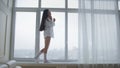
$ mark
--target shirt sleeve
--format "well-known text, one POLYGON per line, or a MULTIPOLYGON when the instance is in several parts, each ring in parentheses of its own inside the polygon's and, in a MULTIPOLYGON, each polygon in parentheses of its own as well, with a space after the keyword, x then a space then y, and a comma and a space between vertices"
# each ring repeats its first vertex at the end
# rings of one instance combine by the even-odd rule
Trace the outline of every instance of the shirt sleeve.
POLYGON ((46 22, 46 26, 51 27, 55 26, 55 22, 51 21, 53 20, 47 19, 46 22))

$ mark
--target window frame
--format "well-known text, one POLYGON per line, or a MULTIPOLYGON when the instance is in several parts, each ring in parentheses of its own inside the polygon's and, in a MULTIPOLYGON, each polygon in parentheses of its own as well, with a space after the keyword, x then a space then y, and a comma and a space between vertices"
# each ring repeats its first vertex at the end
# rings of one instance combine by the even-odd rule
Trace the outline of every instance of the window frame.
MULTIPOLYGON (((35 36, 36 34, 35 39, 35 55, 39 50, 39 45, 40 47, 39 43, 40 41, 39 37, 40 39, 40 35, 39 31, 37 31, 39 29, 40 21, 41 20, 39 20, 41 15, 41 11, 42 11, 47 8, 42 8, 41 5, 41 0, 39 0, 39 2, 38 6, 39 4, 38 8, 25 8, 21 7, 23 8, 19 7, 15 7, 15 0, 13 0, 13 11, 12 15, 13 13, 12 18, 12 24, 11 31, 12 29, 11 36, 11 46, 10 50, 11 48, 10 53, 10 59, 14 59, 20 61, 34 61, 34 58, 14 58, 14 45, 15 31, 15 21, 16 19, 15 18, 16 14, 14 13, 19 12, 36 12, 36 33, 35 36)), ((68 57, 68 24, 67 26, 68 22, 68 13, 78 13, 79 10, 76 8, 68 8, 68 0, 65 0, 65 8, 48 8, 52 11, 55 12, 65 12, 65 59, 63 60, 51 60, 54 61, 60 61, 64 62, 69 61, 78 61, 76 60, 69 60, 68 57)), ((108 13, 113 13, 115 12, 111 10, 104 10, 94 9, 95 11, 95 13, 104 13, 105 12, 106 13, 108 11, 108 13)), ((92 11, 88 9, 87 9, 84 10, 88 13, 92 11)), ((119 16, 120 19, 120 10, 118 10, 119 14, 118 16, 119 16)), ((81 36, 78 35, 79 38, 81 36)), ((78 37, 78 41, 80 40, 78 37)), ((78 42, 78 46, 80 43, 78 42)), ((115 8, 118 9, 118 8, 119 7, 115 8)))
MULTIPOLYGON (((40 45, 39 46, 40 38, 39 40, 40 35, 39 31, 37 31, 39 29, 40 21, 39 19, 42 17, 40 17, 41 15, 41 11, 42 11, 47 8, 41 8, 41 0, 39 0, 39 2, 38 6, 39 4, 38 8, 23 7, 15 7, 15 4, 16 0, 13 0, 13 9, 12 24, 12 29, 11 44, 11 53, 10 58, 13 59, 20 61, 34 61, 34 58, 14 58, 14 48, 15 44, 14 46, 15 31, 15 24, 16 16, 16 12, 36 12, 36 33, 35 36, 36 34, 35 39, 35 54, 39 51, 39 47, 40 45)), ((68 13, 78 13, 78 9, 76 8, 68 8, 68 0, 65 0, 65 8, 48 8, 53 12, 64 12, 65 14, 65 44, 64 42, 65 46, 65 59, 63 60, 51 60, 54 61, 60 61, 64 62, 69 61, 77 61, 75 60, 68 60, 68 24, 67 26, 68 22, 68 13)))

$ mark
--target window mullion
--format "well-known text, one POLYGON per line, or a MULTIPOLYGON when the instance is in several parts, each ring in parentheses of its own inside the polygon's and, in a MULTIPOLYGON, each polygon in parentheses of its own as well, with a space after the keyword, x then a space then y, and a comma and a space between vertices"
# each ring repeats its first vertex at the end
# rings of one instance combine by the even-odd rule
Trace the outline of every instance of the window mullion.
POLYGON ((35 45, 36 43, 35 48, 35 55, 39 52, 40 44, 39 45, 40 41, 40 35, 39 31, 40 21, 40 10, 41 4, 41 0, 39 0, 39 5, 37 10, 36 21, 36 39, 35 43, 36 41, 35 45))
POLYGON ((67 12, 68 8, 68 0, 64 0, 66 1, 65 4, 65 11, 66 9, 65 14, 65 60, 68 60, 68 23, 67 25, 68 21, 68 10, 67 12))
POLYGON ((15 18, 16 14, 15 7, 15 0, 13 0, 13 7, 12 20, 12 25, 10 26, 12 26, 11 30, 12 29, 11 35, 11 39, 10 43, 11 41, 11 45, 10 52, 11 52, 10 59, 14 59, 14 46, 15 48, 14 44, 15 32, 15 18))

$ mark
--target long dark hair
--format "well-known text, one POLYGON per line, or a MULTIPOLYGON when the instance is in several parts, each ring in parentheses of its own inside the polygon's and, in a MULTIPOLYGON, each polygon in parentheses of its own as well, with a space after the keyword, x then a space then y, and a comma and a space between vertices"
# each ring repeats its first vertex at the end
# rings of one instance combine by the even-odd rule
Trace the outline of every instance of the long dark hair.
POLYGON ((45 30, 45 22, 48 16, 49 9, 45 9, 43 12, 41 23, 39 31, 40 30, 41 31, 45 30))

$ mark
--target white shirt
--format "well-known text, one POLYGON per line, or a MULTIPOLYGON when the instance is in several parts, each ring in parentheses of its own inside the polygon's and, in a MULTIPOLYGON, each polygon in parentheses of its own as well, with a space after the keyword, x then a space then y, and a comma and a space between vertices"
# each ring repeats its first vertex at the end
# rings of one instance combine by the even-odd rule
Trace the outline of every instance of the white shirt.
POLYGON ((45 23, 45 25, 44 35, 45 39, 47 37, 54 37, 54 34, 53 27, 55 24, 52 20, 48 18, 45 23))

